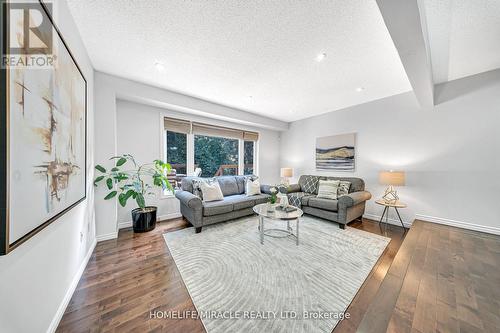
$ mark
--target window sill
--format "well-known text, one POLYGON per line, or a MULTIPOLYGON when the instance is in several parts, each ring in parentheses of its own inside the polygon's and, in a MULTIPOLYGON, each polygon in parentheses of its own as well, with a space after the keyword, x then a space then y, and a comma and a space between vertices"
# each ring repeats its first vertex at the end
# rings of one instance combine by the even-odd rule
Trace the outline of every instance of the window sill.
POLYGON ((167 193, 161 193, 160 198, 160 200, 173 199, 175 199, 175 193, 170 193, 171 192, 167 193))

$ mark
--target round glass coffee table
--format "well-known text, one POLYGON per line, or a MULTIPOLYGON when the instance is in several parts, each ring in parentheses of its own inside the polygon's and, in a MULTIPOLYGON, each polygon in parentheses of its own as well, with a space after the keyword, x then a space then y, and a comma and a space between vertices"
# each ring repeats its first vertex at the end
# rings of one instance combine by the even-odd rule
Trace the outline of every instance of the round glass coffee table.
POLYGON ((290 212, 287 212, 276 207, 275 207, 273 211, 268 211, 268 203, 263 203, 253 207, 254 212, 259 215, 259 221, 260 241, 262 245, 264 242, 264 236, 274 237, 275 238, 292 237, 296 239, 296 245, 299 245, 299 222, 300 218, 303 214, 302 210, 298 208, 290 212), (286 222, 286 229, 273 228, 265 229, 265 219, 280 220, 286 222), (290 221, 294 221, 295 219, 295 233, 290 225, 290 221))

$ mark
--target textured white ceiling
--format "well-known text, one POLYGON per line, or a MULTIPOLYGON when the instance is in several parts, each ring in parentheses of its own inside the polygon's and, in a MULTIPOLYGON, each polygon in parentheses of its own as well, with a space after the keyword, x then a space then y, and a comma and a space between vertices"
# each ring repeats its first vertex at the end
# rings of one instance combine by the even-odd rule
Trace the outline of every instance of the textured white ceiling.
POLYGON ((165 88, 207 100, 285 121, 292 121, 412 90, 396 50, 374 0, 309 0, 257 1, 253 0, 197 1, 68 0, 69 6, 96 70, 165 88), (159 72, 154 65, 159 60, 166 66, 163 72, 159 72), (323 52, 328 54, 322 62, 315 61, 316 56, 323 52), (356 90, 360 87, 364 88, 360 93, 356 90))
POLYGON ((425 0, 424 5, 427 24, 434 83, 441 83, 495 69, 500 68, 500 0, 425 0))

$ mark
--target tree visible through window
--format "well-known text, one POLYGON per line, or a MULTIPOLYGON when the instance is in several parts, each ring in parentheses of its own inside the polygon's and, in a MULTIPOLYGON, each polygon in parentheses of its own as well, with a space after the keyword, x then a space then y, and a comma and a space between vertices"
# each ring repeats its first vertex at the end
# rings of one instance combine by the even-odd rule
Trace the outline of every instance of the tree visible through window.
POLYGON ((167 148, 166 150, 167 162, 171 164, 173 169, 175 169, 177 174, 187 174, 187 134, 174 132, 172 131, 167 131, 167 148))
POLYGON ((202 169, 202 177, 209 177, 225 175, 238 175, 238 140, 220 137, 198 135, 194 135, 194 158, 195 168, 198 167, 202 169))
POLYGON ((254 142, 252 141, 244 141, 244 175, 250 175, 254 174, 254 142))

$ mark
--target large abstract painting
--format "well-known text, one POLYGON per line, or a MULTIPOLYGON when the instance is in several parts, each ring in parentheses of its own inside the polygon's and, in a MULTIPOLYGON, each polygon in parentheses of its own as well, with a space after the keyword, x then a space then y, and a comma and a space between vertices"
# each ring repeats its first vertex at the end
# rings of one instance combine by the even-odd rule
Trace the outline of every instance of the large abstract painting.
POLYGON ((356 133, 349 133, 351 134, 346 134, 323 137, 317 138, 316 143, 316 169, 319 170, 342 171, 355 171, 355 155, 356 133))
MULTIPOLYGON (((6 191, 5 206, 2 206, 1 244, 0 254, 5 254, 26 240, 83 200, 86 196, 86 80, 58 30, 54 25, 46 7, 41 3, 35 3, 44 22, 49 24, 45 31, 41 28, 33 35, 51 34, 50 58, 44 53, 44 59, 54 59, 53 63, 38 67, 17 64, 2 69, 2 105, 6 106, 6 126, 2 128, 2 157, 5 156, 6 163, 2 168, 2 191, 6 191)), ((10 24, 2 26, 9 31, 4 38, 18 38, 17 44, 23 45, 23 26, 22 15, 9 15, 10 24)), ((7 43, 3 45, 16 45, 11 42, 7 43)))

